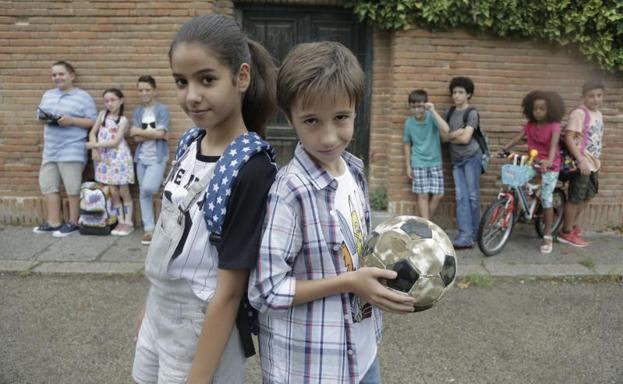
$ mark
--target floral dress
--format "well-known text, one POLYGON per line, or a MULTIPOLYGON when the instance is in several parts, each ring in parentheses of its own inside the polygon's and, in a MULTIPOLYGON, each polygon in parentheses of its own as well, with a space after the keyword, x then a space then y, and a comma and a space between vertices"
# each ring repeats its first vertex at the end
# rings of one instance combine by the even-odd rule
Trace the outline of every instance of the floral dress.
MULTIPOLYGON (((101 183, 112 185, 134 184, 134 174, 133 161, 130 149, 124 137, 122 137, 117 147, 113 148, 96 148, 99 153, 99 160, 95 162, 95 180, 101 183)), ((118 125, 116 122, 117 117, 112 117, 108 116, 98 131, 97 142, 106 142, 115 139, 120 130, 119 126, 125 121, 127 121, 126 117, 122 116, 118 125)))

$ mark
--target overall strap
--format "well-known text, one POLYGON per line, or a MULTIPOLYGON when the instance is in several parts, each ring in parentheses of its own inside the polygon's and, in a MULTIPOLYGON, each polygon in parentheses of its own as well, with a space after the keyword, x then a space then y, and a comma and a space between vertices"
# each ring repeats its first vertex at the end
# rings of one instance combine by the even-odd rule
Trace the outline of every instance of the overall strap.
POLYGON ((217 162, 214 168, 214 174, 210 182, 203 207, 205 220, 210 233, 210 241, 214 244, 220 242, 222 234, 222 226, 226 216, 229 197, 231 196, 232 188, 240 170, 249 159, 254 155, 260 152, 266 152, 274 164, 274 153, 272 147, 255 132, 248 132, 239 136, 233 141, 228 146, 217 162))
POLYGON ((198 200, 201 194, 205 192, 209 181, 213 175, 214 169, 211 170, 199 180, 193 182, 189 188, 185 198, 178 204, 178 208, 181 212, 185 212, 189 210, 192 205, 198 200))
POLYGON ((173 160, 168 175, 163 179, 162 186, 164 186, 168 183, 175 173, 179 167, 179 166, 187 154, 190 144, 205 135, 205 131, 195 127, 188 130, 184 133, 178 142, 174 159, 173 160))

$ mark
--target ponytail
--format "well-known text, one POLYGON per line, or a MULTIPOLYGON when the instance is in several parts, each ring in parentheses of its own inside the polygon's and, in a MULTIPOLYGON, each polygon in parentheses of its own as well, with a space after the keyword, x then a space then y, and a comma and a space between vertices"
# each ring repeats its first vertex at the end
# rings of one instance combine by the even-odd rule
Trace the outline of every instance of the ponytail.
POLYGON ((251 58, 251 82, 244 96, 242 104, 242 111, 243 119, 248 130, 258 133, 261 137, 265 138, 266 132, 266 126, 268 122, 275 114, 277 110, 276 103, 276 69, 272 57, 262 45, 250 39, 248 41, 251 58))

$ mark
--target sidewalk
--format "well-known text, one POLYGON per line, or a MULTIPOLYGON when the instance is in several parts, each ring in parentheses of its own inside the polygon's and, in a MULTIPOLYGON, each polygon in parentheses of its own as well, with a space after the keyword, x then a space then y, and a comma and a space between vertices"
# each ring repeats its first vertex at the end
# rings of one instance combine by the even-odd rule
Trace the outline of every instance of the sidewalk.
MULTIPOLYGON (((142 230, 137 230, 127 237, 107 236, 84 236, 77 234, 64 238, 55 238, 50 235, 39 235, 32 233, 32 228, 28 227, 0 226, 0 272, 35 273, 137 274, 142 273, 147 246, 141 245, 142 230)), ((538 247, 540 242, 530 225, 519 225, 513 233, 511 238, 505 249, 498 256, 484 257, 477 248, 458 251, 458 271, 460 276, 475 275, 497 277, 508 277, 623 276, 623 235, 611 233, 607 234, 589 233, 585 236, 592 244, 585 248, 576 248, 563 244, 555 243, 553 252, 548 255, 539 254, 538 247)), ((375 217, 375 223, 382 218, 375 217)))

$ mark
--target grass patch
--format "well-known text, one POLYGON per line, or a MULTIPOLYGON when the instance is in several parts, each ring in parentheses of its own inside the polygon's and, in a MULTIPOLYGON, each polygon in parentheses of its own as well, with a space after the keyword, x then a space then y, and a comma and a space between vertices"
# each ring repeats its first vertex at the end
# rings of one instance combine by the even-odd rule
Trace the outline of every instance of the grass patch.
POLYGON ((579 262, 579 264, 589 269, 594 270, 595 264, 595 263, 591 258, 587 258, 579 262))
POLYGON ((26 278, 30 276, 33 272, 33 268, 32 267, 22 271, 20 271, 18 275, 21 278, 26 278))
POLYGON ((614 225, 616 226, 610 226, 609 229, 619 234, 623 234, 623 225, 617 225, 619 226, 614 225))
POLYGON ((490 276, 482 275, 476 275, 470 274, 472 275, 467 275, 459 279, 457 286, 460 288, 466 288, 470 286, 481 287, 487 287, 492 286, 493 280, 490 276))

